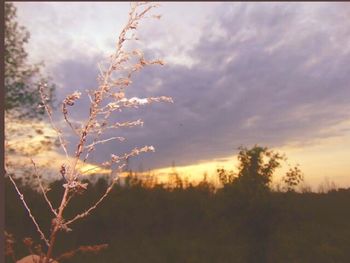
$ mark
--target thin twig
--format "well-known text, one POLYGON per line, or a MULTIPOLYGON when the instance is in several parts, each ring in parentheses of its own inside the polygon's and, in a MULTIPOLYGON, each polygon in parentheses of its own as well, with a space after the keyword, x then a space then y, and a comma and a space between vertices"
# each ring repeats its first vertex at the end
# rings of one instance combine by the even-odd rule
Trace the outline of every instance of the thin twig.
POLYGON ((46 194, 46 192, 43 186, 40 178, 38 174, 36 165, 32 158, 30 158, 31 161, 34 168, 35 173, 35 177, 36 176, 38 180, 39 186, 43 194, 45 199, 51 210, 53 214, 57 217, 57 215, 58 215, 56 211, 53 207, 51 203, 46 194))
POLYGON ((154 152, 155 150, 153 146, 145 146, 141 148, 136 147, 129 152, 130 153, 125 153, 124 155, 120 156, 112 154, 111 157, 111 163, 118 163, 122 160, 126 160, 130 158, 131 157, 137 156, 141 153, 146 152, 154 152))
POLYGON ((87 216, 95 209, 96 209, 99 204, 104 200, 112 189, 116 182, 118 178, 114 178, 112 182, 110 186, 109 186, 104 194, 96 203, 83 213, 79 214, 72 219, 67 221, 64 225, 67 226, 71 224, 77 220, 87 216))
POLYGON ((68 111, 67 106, 73 106, 76 100, 80 99, 81 93, 77 91, 72 94, 69 95, 63 100, 62 105, 62 112, 64 116, 64 118, 66 122, 70 127, 76 135, 80 136, 79 132, 75 129, 70 121, 69 122, 68 115, 68 111))
POLYGON ((103 140, 98 141, 84 147, 88 148, 93 147, 98 144, 103 144, 109 141, 114 140, 118 140, 123 141, 126 139, 123 137, 111 137, 111 138, 103 140))
POLYGON ((69 158, 68 155, 68 153, 63 139, 59 130, 55 125, 52 118, 52 115, 50 107, 47 105, 46 100, 46 96, 43 91, 43 87, 44 86, 40 85, 39 90, 42 102, 49 117, 50 121, 50 123, 52 127, 56 132, 58 136, 60 143, 60 144, 64 151, 67 159, 69 158))
POLYGON ((65 104, 62 104, 62 109, 64 117, 64 118, 66 122, 70 127, 75 134, 79 136, 79 133, 75 127, 73 127, 72 123, 69 121, 66 107, 65 108, 65 104))
POLYGON ((9 177, 16 190, 16 191, 20 198, 27 211, 28 212, 30 217, 35 225, 37 230, 39 233, 41 238, 45 243, 48 247, 50 246, 49 241, 48 241, 36 220, 32 214, 30 209, 24 199, 24 197, 23 195, 18 188, 17 185, 14 180, 10 174, 7 174, 9 177))

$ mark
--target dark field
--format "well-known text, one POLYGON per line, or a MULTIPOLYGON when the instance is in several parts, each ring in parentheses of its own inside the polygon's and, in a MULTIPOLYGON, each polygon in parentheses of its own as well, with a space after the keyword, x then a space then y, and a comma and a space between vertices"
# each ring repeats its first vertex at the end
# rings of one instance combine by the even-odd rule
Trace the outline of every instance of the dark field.
MULTIPOLYGON (((111 262, 122 263, 221 262, 315 262, 319 263, 342 262, 350 262, 350 189, 334 190, 325 194, 317 193, 274 192, 270 190, 264 190, 251 192, 245 191, 234 185, 227 185, 223 188, 216 190, 208 183, 204 181, 197 186, 169 188, 162 185, 147 187, 137 180, 129 179, 124 187, 116 186, 101 206, 90 216, 74 224, 72 233, 60 233, 54 255, 56 257, 65 252, 83 245, 109 244, 108 248, 96 254, 90 253, 79 253, 63 262, 111 262)), ((16 237, 15 250, 18 259, 29 253, 20 239, 31 236, 38 243, 38 235, 23 206, 7 179, 6 190, 6 230, 16 237)), ((90 185, 85 196, 73 198, 65 213, 66 217, 71 218, 74 211, 82 211, 104 193, 108 183, 101 178, 95 185, 90 185)), ((39 222, 47 233, 49 229, 49 223, 47 219, 51 216, 41 195, 27 186, 22 188, 25 196, 39 222)), ((62 182, 56 182, 51 185, 51 190, 48 195, 57 207, 63 190, 62 182)), ((6 262, 12 262, 8 257, 6 262)))

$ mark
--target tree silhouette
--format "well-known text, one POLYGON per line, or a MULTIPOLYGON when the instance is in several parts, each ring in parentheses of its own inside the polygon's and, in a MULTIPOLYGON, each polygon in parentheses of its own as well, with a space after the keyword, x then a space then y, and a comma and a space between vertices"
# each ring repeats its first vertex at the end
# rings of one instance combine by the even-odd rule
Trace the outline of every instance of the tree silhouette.
POLYGON ((265 190, 269 189, 273 174, 276 169, 281 166, 280 161, 285 160, 285 157, 279 153, 270 150, 266 147, 256 145, 250 149, 248 149, 245 147, 240 147, 238 156, 239 164, 237 178, 234 182, 244 189, 259 190, 265 190))
MULTIPOLYGON (((5 45, 4 60, 5 69, 4 73, 5 95, 5 108, 6 114, 10 112, 17 117, 39 117, 44 113, 44 109, 38 109, 38 105, 41 101, 38 88, 40 82, 48 82, 48 78, 44 77, 42 73, 42 63, 33 65, 28 62, 28 54, 25 49, 25 44, 29 42, 30 35, 29 31, 24 26, 20 26, 16 20, 17 14, 17 10, 13 3, 7 2, 5 4, 5 32, 4 47, 5 45)), ((55 86, 51 83, 47 89, 48 102, 52 103, 55 86)))
POLYGON ((286 174, 282 179, 285 185, 285 188, 287 192, 293 192, 295 191, 295 187, 301 182, 303 181, 303 176, 302 172, 298 166, 296 166, 294 167, 289 169, 289 170, 286 174))

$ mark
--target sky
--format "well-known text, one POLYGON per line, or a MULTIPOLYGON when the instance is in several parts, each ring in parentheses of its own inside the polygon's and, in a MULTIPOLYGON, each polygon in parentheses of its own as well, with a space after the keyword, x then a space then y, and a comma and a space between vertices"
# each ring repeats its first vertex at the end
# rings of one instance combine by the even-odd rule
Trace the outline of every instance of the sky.
MULTIPOLYGON (((92 163, 104 162, 113 152, 124 152, 136 146, 153 145, 157 151, 131 160, 130 165, 139 170, 157 169, 162 172, 170 170, 173 163, 179 171, 192 176, 202 177, 204 172, 214 174, 217 168, 235 169, 238 146, 250 147, 256 144, 270 147, 287 155, 291 165, 299 164, 305 175, 305 181, 315 187, 327 179, 342 187, 350 187, 350 5, 346 3, 312 3, 272 2, 268 3, 164 2, 153 13, 162 15, 161 20, 145 19, 138 30, 139 46, 149 58, 162 58, 167 64, 162 67, 156 66, 145 69, 136 76, 127 92, 128 96, 144 97, 164 95, 173 97, 174 104, 159 104, 125 112, 121 118, 133 120, 140 118, 144 119, 144 126, 117 132, 127 138, 127 142, 103 144, 91 158, 92 163)), ((19 23, 25 26, 32 35, 26 48, 31 62, 44 61, 46 71, 57 85, 57 97, 59 101, 75 90, 91 89, 97 86, 98 62, 112 53, 117 36, 127 19, 130 4, 118 2, 16 2, 19 23)), ((88 98, 82 98, 72 113, 72 118, 80 121, 87 117, 88 98)), ((70 150, 74 151, 75 136, 69 135, 70 150)), ((60 112, 55 112, 56 120, 61 120, 60 112)))

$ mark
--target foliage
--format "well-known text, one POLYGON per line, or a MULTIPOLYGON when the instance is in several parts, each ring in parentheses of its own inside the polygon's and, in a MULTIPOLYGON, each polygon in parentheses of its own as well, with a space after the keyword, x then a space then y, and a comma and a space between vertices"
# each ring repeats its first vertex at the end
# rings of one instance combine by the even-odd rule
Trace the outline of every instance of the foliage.
POLYGON ((238 159, 239 163, 237 173, 223 169, 218 169, 217 172, 220 181, 224 187, 238 187, 242 192, 255 194, 264 191, 269 190, 272 177, 276 169, 281 166, 281 161, 287 160, 285 156, 266 147, 256 145, 249 149, 245 147, 239 147, 238 159))
MULTIPOLYGON (((28 54, 25 49, 25 44, 29 42, 30 35, 29 31, 24 26, 20 26, 16 20, 17 14, 17 10, 13 3, 9 2, 5 2, 5 35, 4 44, 5 48, 4 53, 5 73, 4 71, 5 101, 5 112, 10 112, 16 116, 21 118, 26 117, 38 117, 44 113, 43 109, 38 109, 37 106, 41 101, 38 88, 40 82, 48 82, 48 78, 43 76, 42 71, 42 63, 33 65, 28 62, 28 54)), ((49 84, 46 92, 49 99, 49 103, 53 103, 53 94, 55 87, 53 84, 49 84)))
POLYGON ((280 161, 284 159, 283 155, 280 154, 268 149, 267 147, 261 147, 257 145, 248 150, 246 147, 241 147, 238 155, 238 159, 240 163, 238 169, 239 169, 238 173, 237 182, 245 187, 249 187, 255 190, 262 188, 263 189, 267 189, 272 179, 272 176, 276 168, 280 167, 280 161))
POLYGON ((223 186, 225 186, 232 185, 234 182, 236 178, 236 174, 232 171, 227 171, 223 168, 219 168, 218 170, 217 168, 217 174, 219 178, 219 180, 223 186))
MULTIPOLYGON (((43 75, 43 63, 35 64, 30 64, 25 46, 28 42, 30 37, 30 33, 24 26, 20 26, 17 21, 17 10, 14 4, 10 2, 5 2, 5 15, 4 62, 5 68, 4 75, 5 97, 5 153, 7 173, 26 177, 30 183, 34 183, 31 178, 32 174, 27 164, 30 159, 40 153, 48 151, 56 147, 55 136, 47 127, 46 123, 41 120, 44 110, 38 107, 41 100, 38 87, 41 82, 49 82, 49 78, 43 75)), ((55 84, 47 84, 46 96, 48 97, 48 102, 51 106, 54 101, 54 96, 55 84)))
POLYGON ((294 167, 289 169, 289 170, 286 174, 282 179, 285 185, 285 188, 287 192, 295 191, 296 186, 300 184, 303 180, 303 176, 302 172, 298 166, 296 166, 294 167))

